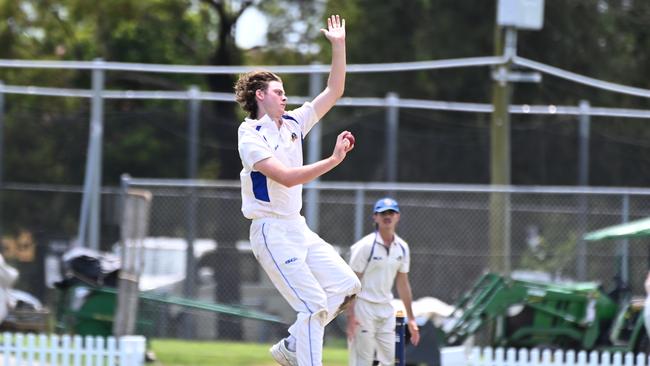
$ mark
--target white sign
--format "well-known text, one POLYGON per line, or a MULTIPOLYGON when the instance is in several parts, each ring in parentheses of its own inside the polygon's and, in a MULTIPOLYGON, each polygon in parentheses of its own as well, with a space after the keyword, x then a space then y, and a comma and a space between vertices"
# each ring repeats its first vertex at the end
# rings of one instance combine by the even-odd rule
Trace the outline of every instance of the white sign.
POLYGON ((520 29, 526 29, 537 30, 541 29, 543 25, 544 5, 544 0, 498 0, 497 22, 499 26, 511 26, 520 29))

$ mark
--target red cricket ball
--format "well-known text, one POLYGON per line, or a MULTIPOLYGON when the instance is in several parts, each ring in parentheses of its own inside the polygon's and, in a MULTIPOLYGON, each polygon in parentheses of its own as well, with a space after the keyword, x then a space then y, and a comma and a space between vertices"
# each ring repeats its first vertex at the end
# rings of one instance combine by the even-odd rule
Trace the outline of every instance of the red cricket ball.
POLYGON ((350 147, 354 146, 355 142, 355 139, 352 133, 348 132, 344 137, 344 138, 348 139, 349 143, 350 143, 350 147))

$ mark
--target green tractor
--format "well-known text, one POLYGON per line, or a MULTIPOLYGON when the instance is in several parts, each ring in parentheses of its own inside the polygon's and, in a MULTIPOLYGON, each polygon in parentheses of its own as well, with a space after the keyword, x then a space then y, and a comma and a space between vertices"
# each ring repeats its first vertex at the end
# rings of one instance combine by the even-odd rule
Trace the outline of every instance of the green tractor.
MULTIPOLYGON (((56 318, 56 331, 65 334, 100 336, 109 336, 113 334, 118 298, 118 283, 120 263, 113 255, 84 248, 73 248, 65 254, 62 260, 65 271, 62 281, 55 284, 58 290, 58 300, 56 318)), ((253 319, 270 323, 284 324, 283 320, 276 316, 242 306, 236 306, 175 296, 147 291, 140 291, 136 294, 139 305, 138 317, 135 326, 137 334, 149 335, 155 333, 155 325, 164 315, 161 305, 169 305, 195 311, 205 311, 228 316, 253 319)))
POLYGON ((493 273, 487 273, 480 278, 472 288, 456 304, 452 320, 444 330, 447 345, 459 345, 488 323, 493 323, 491 337, 493 346, 506 347, 543 347, 590 350, 599 349, 609 349, 610 351, 639 352, 647 350, 648 338, 644 325, 643 314, 643 301, 631 301, 621 306, 601 290, 597 283, 559 284, 513 279, 493 273))
MULTIPOLYGON (((459 345, 489 323, 491 345, 502 347, 545 347, 566 349, 603 350, 638 353, 650 351, 650 343, 644 320, 644 298, 630 298, 624 283, 617 283, 617 289, 609 294, 605 293, 597 283, 591 282, 564 284, 516 279, 488 272, 480 278, 469 291, 456 302, 454 314, 443 329, 446 345, 459 345)), ((584 239, 590 241, 650 236, 650 218, 603 229, 587 234, 584 239)))

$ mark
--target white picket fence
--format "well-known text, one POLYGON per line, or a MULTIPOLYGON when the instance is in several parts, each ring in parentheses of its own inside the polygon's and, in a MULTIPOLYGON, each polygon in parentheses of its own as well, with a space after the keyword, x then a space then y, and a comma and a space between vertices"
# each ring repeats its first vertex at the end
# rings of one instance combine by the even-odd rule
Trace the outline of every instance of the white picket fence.
POLYGON ((636 354, 604 351, 600 352, 593 351, 589 352, 583 351, 578 352, 571 350, 566 351, 560 350, 521 349, 485 348, 474 348, 468 353, 461 348, 448 348, 446 354, 442 354, 442 366, 449 366, 650 366, 650 361, 647 354, 642 353, 636 354))
POLYGON ((69 336, 24 334, 18 333, 3 333, 0 345, 0 365, 7 366, 142 366, 144 362, 146 346, 144 336, 124 336, 117 339, 113 337, 69 336))

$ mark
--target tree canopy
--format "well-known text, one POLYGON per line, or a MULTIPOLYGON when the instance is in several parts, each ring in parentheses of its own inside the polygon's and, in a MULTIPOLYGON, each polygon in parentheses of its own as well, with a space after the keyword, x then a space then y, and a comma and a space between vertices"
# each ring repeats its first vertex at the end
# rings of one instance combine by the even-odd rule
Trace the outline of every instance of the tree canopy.
MULTIPOLYGON (((337 13, 346 18, 348 33, 348 63, 400 62, 493 55, 496 1, 464 2, 449 0, 382 1, 356 0, 302 1, 284 0, 183 0, 167 0, 91 2, 75 0, 21 1, 0 1, 0 16, 7 21, 0 24, 1 59, 105 60, 110 61, 201 65, 329 63, 330 51, 326 40, 318 33, 327 13, 337 13), (254 6, 269 17, 268 45, 249 50, 238 49, 234 41, 235 25, 244 11, 254 6)), ((588 76, 649 89, 648 67, 650 3, 636 0, 577 0, 569 2, 550 0, 546 2, 543 30, 518 32, 519 55, 588 76)), ((88 131, 89 102, 80 99, 7 95, 6 100, 6 181, 82 184, 88 131)), ((400 111, 399 182, 489 183, 489 115, 440 112, 407 109, 400 111)), ((187 107, 184 102, 154 101, 112 101, 106 103, 104 184, 116 184, 120 173, 127 172, 138 176, 182 178, 186 175, 187 107)), ((577 184, 577 118, 564 116, 513 116, 513 184, 577 184)), ((483 68, 375 74, 349 74, 346 96, 381 97, 393 91, 403 98, 489 103, 491 88, 490 69, 483 68)), ((590 184, 600 185, 642 186, 644 173, 650 168, 646 124, 644 120, 592 118, 590 184)), ((362 181, 383 179, 385 166, 383 159, 384 109, 338 107, 325 119, 323 153, 327 154, 336 132, 346 127, 358 135, 358 146, 348 161, 324 179, 362 181)), ((234 103, 204 103, 201 115, 200 177, 205 178, 235 178, 239 172, 235 132, 242 115, 234 103)), ((585 99, 595 106, 647 108, 647 99, 615 94, 545 76, 540 84, 516 83, 512 103, 574 105, 585 99)), ((198 76, 109 71, 106 84, 109 89, 183 90, 194 84, 205 90, 231 91, 233 75, 198 76)), ((1 68, 0 78, 5 84, 79 88, 90 87, 89 71, 1 68)), ((289 95, 307 95, 308 79, 302 75, 282 75, 289 95)))

